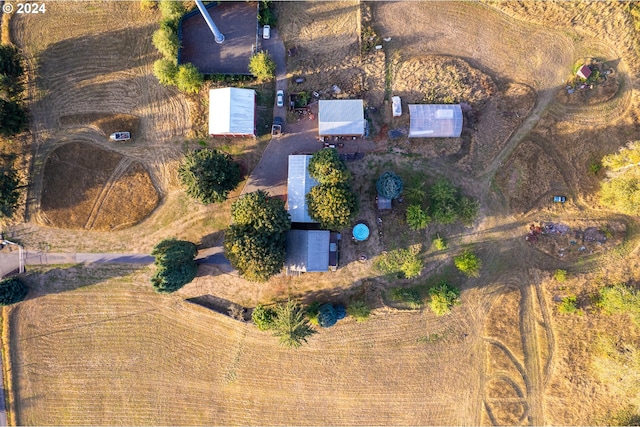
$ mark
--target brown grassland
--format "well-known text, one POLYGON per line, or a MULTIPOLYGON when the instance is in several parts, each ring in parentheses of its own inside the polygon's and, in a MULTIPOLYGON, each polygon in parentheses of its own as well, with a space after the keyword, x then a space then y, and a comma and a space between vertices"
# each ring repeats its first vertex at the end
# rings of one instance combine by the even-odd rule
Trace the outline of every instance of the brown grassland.
MULTIPOLYGON (((565 425, 627 423, 640 413, 640 384, 626 379, 637 378, 640 330, 623 315, 606 316, 594 304, 598 289, 608 283, 640 283, 638 220, 598 209, 596 193, 603 174, 590 172, 590 165, 638 136, 638 79, 640 49, 629 4, 619 2, 280 2, 278 28, 287 48, 297 47, 297 55, 288 58, 288 77, 304 74, 307 80, 295 90, 318 90, 323 97, 364 97, 377 151, 349 164, 362 205, 359 218, 373 227, 370 240, 357 244, 345 237, 337 273, 277 276, 262 285, 243 280, 234 271, 215 265, 201 265, 197 279, 172 295, 154 294, 149 284, 152 267, 87 265, 32 267, 25 276, 31 291, 24 302, 2 309, 10 420, 15 424, 309 424, 380 425, 565 425), (370 320, 360 323, 348 318, 310 337, 308 343, 294 352, 253 326, 184 300, 209 294, 245 307, 287 299, 347 303, 364 298, 374 310, 370 320), (432 225, 426 231, 410 232, 404 222, 404 205, 380 218, 374 208, 376 179, 380 172, 394 170, 408 182, 417 175, 426 187, 442 175, 480 202, 480 213, 472 227, 432 225), (401 93, 406 102, 464 100, 472 107, 462 137, 454 140, 388 139, 387 129, 405 129, 407 117, 390 118, 389 95, 401 93), (419 286, 422 290, 442 278, 461 289, 461 303, 449 316, 437 317, 427 309, 399 310, 385 304, 385 291, 391 286, 419 286), (607 89, 585 104, 566 100, 565 87, 579 58, 596 58, 612 70, 607 89), (600 247, 560 256, 571 237, 542 235, 539 246, 524 241, 530 223, 552 221, 569 225, 573 233, 589 228, 608 231, 611 240, 600 247), (376 272, 372 260, 383 251, 422 243, 423 274, 415 280, 397 279, 376 272), (452 265, 452 256, 470 247, 483 261, 480 277, 466 279, 452 265), (360 24, 364 15, 383 42, 384 49, 360 55, 360 24), (569 295, 576 295, 581 314, 560 314, 557 302, 569 295), (448 250, 437 251, 430 246, 436 232, 448 240, 448 250), (551 276, 556 269, 567 270, 568 280, 560 283, 551 276), (563 194, 568 200, 564 205, 552 205, 552 195, 563 194)), ((219 245, 237 192, 223 205, 202 206, 190 200, 178 186, 176 168, 188 138, 201 135, 206 104, 159 85, 150 71, 158 55, 150 42, 160 14, 135 2, 48 2, 46 14, 38 17, 14 16, 10 22, 12 41, 23 50, 29 66, 28 101, 31 113, 30 131, 21 146, 33 147, 25 156, 30 182, 23 219, 7 226, 10 233, 30 248, 48 247, 51 251, 146 252, 167 235, 200 243, 204 248, 219 245), (66 173, 78 180, 57 214, 51 185, 61 191, 66 173), (120 145, 107 141, 113 126, 131 126, 134 141, 120 145), (78 159, 63 151, 93 146, 86 152, 95 174, 82 174, 78 159), (125 210, 114 201, 147 196, 144 210, 131 203, 125 210), (54 163, 77 159, 65 168, 54 163)), ((242 157, 248 170, 255 166, 265 142, 204 141, 242 157)))

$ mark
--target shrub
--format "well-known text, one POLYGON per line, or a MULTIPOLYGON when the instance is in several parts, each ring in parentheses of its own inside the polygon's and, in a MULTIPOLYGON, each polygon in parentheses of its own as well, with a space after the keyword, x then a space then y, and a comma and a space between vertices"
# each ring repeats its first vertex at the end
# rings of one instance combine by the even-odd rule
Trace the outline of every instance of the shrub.
POLYGON ((272 329, 273 327, 276 314, 276 310, 274 308, 266 307, 260 304, 258 304, 254 309, 252 313, 252 320, 259 330, 264 331, 272 329))
POLYGON ((318 326, 319 324, 318 318, 320 303, 318 302, 313 302, 307 307, 306 312, 306 316, 309 321, 312 325, 318 326))
POLYGON ((274 336, 278 337, 281 345, 285 347, 293 348, 297 348, 301 346, 303 342, 307 342, 307 337, 317 332, 310 326, 301 306, 293 301, 289 301, 285 304, 279 304, 276 308, 276 314, 273 325, 274 336))
POLYGON ((228 193, 237 187, 241 179, 241 175, 240 166, 232 160, 230 156, 216 150, 203 149, 186 154, 179 168, 178 172, 181 183, 186 189, 187 194, 204 204, 208 204, 216 202, 223 202, 228 198, 228 193))
POLYGON ((179 66, 175 79, 175 84, 179 90, 188 93, 197 93, 201 89, 204 79, 203 75, 199 71, 192 63, 187 63, 179 66))
POLYGON ((267 52, 262 51, 253 55, 250 60, 249 65, 249 70, 251 74, 255 76, 258 82, 262 82, 270 80, 275 77, 275 71, 276 65, 267 52))
POLYGON ((567 273, 565 270, 557 269, 555 271, 553 276, 556 281, 560 283, 565 282, 567 279, 567 273))
POLYGON ((422 261, 418 256, 421 249, 421 245, 415 245, 407 249, 397 249, 384 253, 377 258, 374 263, 374 267, 379 271, 386 274, 401 273, 404 277, 409 278, 417 277, 421 272, 423 265, 422 261))
POLYGON ((347 314, 346 312, 346 308, 342 305, 334 305, 335 312, 336 314, 336 318, 337 320, 341 320, 345 318, 347 314))
POLYGON ((429 305, 430 309, 438 316, 449 314, 453 306, 460 304, 460 291, 456 288, 443 281, 437 285, 429 289, 430 300, 429 305))
POLYGON ((338 319, 337 318, 336 311, 333 305, 328 303, 321 305, 318 309, 318 323, 320 327, 326 328, 335 325, 338 319))
POLYGON ((22 301, 26 296, 28 292, 28 289, 24 283, 19 278, 15 277, 11 277, 0 281, 0 305, 4 306, 16 303, 22 301))
POLYGON ((401 195, 404 185, 402 179, 393 172, 387 171, 382 174, 379 178, 376 183, 376 188, 379 195, 386 198, 391 199, 397 199, 401 195))
POLYGON ((153 69, 154 74, 158 80, 161 84, 167 86, 176 84, 176 77, 178 70, 178 68, 174 60, 164 58, 154 62, 153 69))
POLYGON ((21 106, 21 105, 14 101, 7 101, 1 98, 0 99, 0 136, 10 137, 20 133, 26 129, 28 122, 27 114, 21 106))
POLYGON ((449 247, 445 239, 438 235, 436 235, 436 237, 433 241, 433 247, 437 250, 445 250, 449 247))
POLYGON ((457 212, 459 218, 462 223, 466 225, 471 225, 476 216, 478 212, 479 206, 477 201, 469 197, 461 196, 458 201, 457 212))
POLYGON ((462 254, 455 257, 454 262, 455 266, 462 272, 469 277, 479 277, 482 264, 480 259, 476 255, 469 251, 465 250, 462 254))
POLYGON ((20 195, 18 188, 20 181, 18 175, 13 167, 9 167, 4 171, 0 173, 0 215, 8 218, 12 216, 18 203, 20 195))
POLYGON ((558 311, 563 314, 573 314, 578 312, 577 299, 576 295, 571 295, 563 298, 558 306, 558 311))
POLYGON ((168 20, 176 20, 180 19, 185 12, 185 8, 183 2, 179 1, 171 0, 159 0, 158 7, 162 15, 163 19, 168 20))
POLYGON ((167 59, 177 61, 177 56, 179 48, 179 40, 176 31, 166 22, 162 22, 158 30, 153 33, 152 40, 153 44, 160 53, 167 59))
POLYGON ((358 322, 362 322, 368 320, 370 315, 371 311, 367 304, 363 301, 357 301, 352 303, 348 306, 346 311, 348 315, 354 318, 358 322))
POLYGON ((431 219, 427 212, 422 209, 420 205, 413 204, 408 207, 406 213, 406 221, 408 226, 413 230, 417 230, 426 228, 429 224, 431 219))
POLYGON ((395 302, 399 302, 407 304, 411 308, 415 309, 420 307, 424 304, 417 290, 412 288, 407 288, 397 287, 390 289, 388 295, 391 300, 395 302))
POLYGON ((640 292, 637 290, 623 284, 616 284, 614 285, 605 287, 600 290, 600 299, 598 305, 605 314, 625 314, 629 315, 634 323, 640 327, 640 292))
POLYGON ((140 0, 140 9, 143 10, 149 10, 154 9, 157 5, 158 2, 155 0, 140 0))
POLYGON ((155 257, 154 263, 157 269, 151 280, 153 286, 156 292, 161 293, 170 293, 174 292, 193 280, 197 273, 197 264, 194 259, 197 253, 196 245, 190 242, 176 239, 165 239, 156 245, 150 254, 155 257))
POLYGON ((337 186, 322 184, 312 188, 306 196, 308 213, 311 218, 320 223, 322 228, 331 229, 339 229, 349 225, 350 221, 356 216, 359 210, 359 206, 356 194, 348 187, 343 185, 337 186))
POLYGON ((276 16, 273 10, 272 2, 268 0, 263 0, 260 5, 258 19, 259 24, 263 26, 264 25, 269 25, 273 27, 277 24, 276 16))
POLYGON ((308 170, 310 176, 321 184, 335 185, 347 184, 351 176, 343 160, 340 159, 336 149, 328 148, 316 152, 309 161, 308 170))

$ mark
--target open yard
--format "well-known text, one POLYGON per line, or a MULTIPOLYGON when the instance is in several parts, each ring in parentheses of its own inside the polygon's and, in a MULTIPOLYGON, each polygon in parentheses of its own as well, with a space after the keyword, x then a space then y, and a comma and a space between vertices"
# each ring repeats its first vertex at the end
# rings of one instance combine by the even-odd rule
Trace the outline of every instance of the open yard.
MULTIPOLYGON (((201 265, 197 278, 172 296, 154 294, 148 282, 153 268, 90 265, 32 269, 26 276, 31 290, 26 301, 3 310, 10 351, 11 410, 18 424, 218 424, 473 425, 612 424, 626 413, 638 416, 640 385, 625 380, 634 374, 628 358, 640 351, 640 330, 622 314, 605 315, 596 306, 599 287, 616 283, 640 284, 638 219, 602 211, 594 201, 602 174, 592 164, 638 136, 638 41, 627 5, 616 2, 312 2, 279 2, 278 31, 292 55, 287 60, 288 77, 304 75, 305 83, 290 82, 289 90, 318 91, 322 98, 364 97, 377 151, 348 164, 361 205, 358 219, 371 226, 372 236, 361 244, 350 240, 351 228, 344 228, 338 272, 275 277, 263 284, 251 283, 216 265, 201 265), (296 351, 283 350, 270 334, 184 300, 208 295, 249 308, 291 297, 308 303, 365 301, 375 310, 369 322, 359 323, 349 318, 309 338, 309 343, 296 351), (470 226, 433 224, 425 230, 411 231, 404 222, 408 199, 386 214, 375 210, 375 180, 385 170, 393 170, 424 197, 439 176, 479 202, 479 215, 470 226), (464 133, 460 139, 407 139, 401 131, 407 126, 406 102, 467 102, 464 133), (442 279, 461 290, 461 303, 449 316, 437 317, 427 308, 406 311, 388 300, 391 287, 414 289, 424 301, 428 287, 442 279), (422 275, 409 281, 374 269, 375 258, 384 252, 421 243, 422 275), (608 79, 573 95, 566 90, 577 61, 591 57, 609 71, 608 79), (452 258, 468 248, 483 261, 479 277, 468 278, 455 269, 452 258), (361 55, 360 26, 366 20, 384 48, 361 55), (405 116, 391 119, 389 95, 403 95, 405 116), (578 314, 561 313, 559 305, 567 296, 576 296, 578 314), (531 226, 553 223, 535 242, 524 240, 531 226), (446 250, 431 245, 438 234, 448 241, 446 250), (568 197, 564 205, 551 202, 557 193, 568 197), (565 282, 552 277, 558 268, 566 272, 565 282)), ((39 20, 17 17, 11 20, 12 38, 26 53, 34 73, 29 86, 35 146, 27 220, 7 232, 30 247, 83 251, 146 252, 163 237, 174 236, 212 247, 222 241, 232 199, 218 206, 202 206, 188 199, 176 183, 177 163, 187 135, 202 135, 205 97, 188 98, 157 84, 150 67, 158 56, 150 42, 159 12, 140 9, 138 2, 55 2, 39 20), (37 216, 76 226, 107 230, 113 225, 110 215, 122 214, 103 196, 104 218, 95 203, 124 158, 132 162, 117 183, 138 181, 140 187, 159 191, 159 206, 136 226, 110 232, 55 229, 37 216), (100 171, 75 184, 75 215, 55 216, 49 191, 62 185, 47 174, 75 140, 91 145, 102 161, 100 171), (133 142, 115 145, 106 136, 114 123, 133 129, 133 142), (69 28, 52 25, 63 18, 69 28)), ((267 140, 237 141, 226 139, 202 143, 223 148, 241 159, 250 172, 267 140)), ((260 128, 271 115, 268 84, 259 93, 260 128)), ((113 187, 132 198, 131 189, 113 187)))

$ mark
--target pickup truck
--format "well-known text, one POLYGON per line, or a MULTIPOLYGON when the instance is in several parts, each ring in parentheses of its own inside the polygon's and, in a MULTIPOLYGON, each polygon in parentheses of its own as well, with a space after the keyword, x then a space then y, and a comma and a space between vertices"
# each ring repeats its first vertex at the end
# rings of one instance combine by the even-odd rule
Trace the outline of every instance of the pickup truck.
POLYGON ((281 136, 283 133, 283 119, 279 117, 275 117, 272 126, 271 135, 274 136, 281 136))

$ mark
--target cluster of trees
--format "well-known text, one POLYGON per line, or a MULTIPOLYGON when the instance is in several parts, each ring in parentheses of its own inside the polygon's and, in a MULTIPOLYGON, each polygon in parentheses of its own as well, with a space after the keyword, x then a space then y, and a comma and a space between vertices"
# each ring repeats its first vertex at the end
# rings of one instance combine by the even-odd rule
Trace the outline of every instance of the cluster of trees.
POLYGON ((27 114, 21 103, 23 88, 22 82, 24 71, 22 63, 22 57, 17 48, 7 45, 0 45, 0 135, 8 137, 18 134, 26 129, 28 122, 27 114))
POLYGON ((154 247, 151 253, 155 258, 156 271, 150 280, 156 292, 161 293, 171 293, 176 291, 192 281, 196 277, 197 271, 197 265, 195 258, 197 252, 196 245, 190 242, 171 238, 163 240, 154 247))
POLYGON ((268 193, 260 190, 256 192, 246 194, 232 204, 231 215, 233 223, 226 231, 224 245, 225 255, 231 264, 235 268, 248 280, 262 282, 281 271, 285 260, 286 232, 290 229, 291 223, 289 215, 285 209, 284 202, 278 198, 271 198, 268 193))
POLYGON ((210 149, 201 149, 189 153, 185 156, 178 170, 180 180, 189 195, 204 204, 208 204, 216 202, 223 202, 227 199, 229 192, 234 190, 242 179, 240 167, 228 154, 210 149))
POLYGON ((471 198, 461 195, 458 189, 451 183, 443 178, 439 178, 433 185, 430 190, 430 199, 431 215, 434 221, 444 224, 449 224, 459 220, 465 224, 471 224, 476 216, 478 209, 478 202, 471 198))
POLYGON ((640 142, 636 141, 621 149, 616 153, 604 156, 602 160, 602 165, 608 169, 608 178, 602 183, 600 191, 600 201, 602 205, 611 209, 625 214, 637 216, 640 215, 640 171, 637 165, 640 163, 640 142))
POLYGON ((316 332, 310 324, 305 314, 305 311, 302 306, 294 301, 289 300, 286 304, 277 304, 274 308, 257 305, 252 314, 252 320, 261 331, 272 331, 274 336, 278 338, 281 345, 285 347, 296 348, 307 342, 307 338, 316 332))
POLYGON ((351 176, 344 162, 339 157, 336 149, 323 149, 313 155, 309 163, 308 170, 311 177, 318 181, 319 185, 313 187, 306 196, 308 212, 311 218, 320 223, 321 227, 329 229, 339 229, 347 226, 360 210, 357 196, 353 191, 350 184, 351 176))
POLYGON ((155 62, 153 67, 155 75, 161 84, 176 86, 179 90, 189 93, 197 93, 200 89, 204 81, 204 77, 194 65, 190 63, 178 65, 177 58, 180 45, 178 35, 178 25, 181 18, 185 12, 185 8, 183 2, 172 0, 161 0, 157 3, 162 16, 158 30, 155 31, 152 37, 152 41, 157 50, 163 55, 163 58, 155 62))
POLYGON ((28 289, 24 283, 17 277, 12 277, 0 281, 0 305, 3 306, 13 304, 22 301, 26 296, 28 292, 28 289))
POLYGON ((374 263, 375 268, 382 273, 387 274, 393 274, 410 279, 419 276, 423 267, 423 262, 419 255, 422 247, 419 243, 406 249, 397 249, 386 252, 379 256, 374 263))

